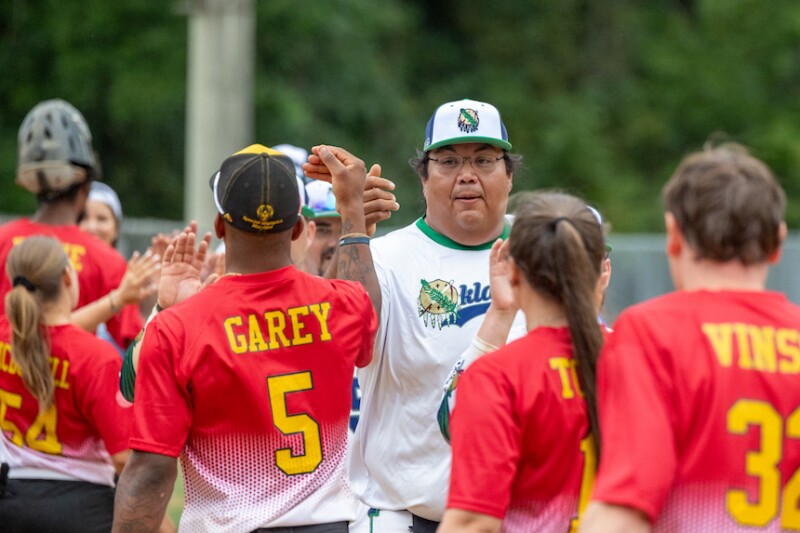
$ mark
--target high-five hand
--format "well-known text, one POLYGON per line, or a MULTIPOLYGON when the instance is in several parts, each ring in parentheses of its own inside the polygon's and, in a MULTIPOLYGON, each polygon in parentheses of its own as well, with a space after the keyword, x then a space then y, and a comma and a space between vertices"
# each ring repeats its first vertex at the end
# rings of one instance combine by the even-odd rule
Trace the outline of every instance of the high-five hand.
POLYGON ((196 223, 186 228, 176 237, 172 241, 165 251, 162 263, 161 276, 158 289, 158 303, 163 309, 179 302, 198 292, 204 286, 200 279, 200 275, 211 240, 211 233, 206 233, 200 243, 196 246, 196 223))

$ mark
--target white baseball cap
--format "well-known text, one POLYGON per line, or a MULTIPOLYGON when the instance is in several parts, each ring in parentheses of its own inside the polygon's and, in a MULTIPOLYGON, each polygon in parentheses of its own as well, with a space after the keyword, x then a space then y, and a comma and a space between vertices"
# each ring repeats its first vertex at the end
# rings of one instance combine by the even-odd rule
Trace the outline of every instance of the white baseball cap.
POLYGON ((307 162, 308 152, 303 148, 289 144, 280 144, 272 148, 287 156, 291 159, 294 165, 296 175, 303 180, 304 176, 302 168, 303 163, 307 162))
POLYGON ((313 212, 313 218, 339 217, 340 216, 336 209, 336 200, 330 183, 318 180, 313 180, 306 184, 306 190, 308 197, 308 206, 313 212))
POLYGON ((90 187, 90 191, 88 196, 88 200, 93 201, 97 201, 106 205, 111 209, 118 223, 122 223, 123 214, 120 200, 116 192, 108 185, 102 182, 93 181, 90 187))
POLYGON ((508 151, 513 147, 508 141, 508 133, 497 108, 490 104, 468 99, 443 104, 437 108, 427 124, 423 151, 428 151, 448 145, 468 143, 483 143, 493 145, 508 151))

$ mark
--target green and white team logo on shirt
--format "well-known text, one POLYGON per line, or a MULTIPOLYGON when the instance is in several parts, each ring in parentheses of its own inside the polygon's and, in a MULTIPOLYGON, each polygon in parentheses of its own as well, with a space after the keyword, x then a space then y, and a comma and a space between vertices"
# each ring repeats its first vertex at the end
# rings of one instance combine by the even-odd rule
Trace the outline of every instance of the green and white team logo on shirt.
POLYGON ((458 319, 459 299, 459 293, 453 283, 439 279, 429 282, 422 278, 418 302, 418 311, 425 325, 434 328, 442 329, 443 325, 454 322, 458 319))

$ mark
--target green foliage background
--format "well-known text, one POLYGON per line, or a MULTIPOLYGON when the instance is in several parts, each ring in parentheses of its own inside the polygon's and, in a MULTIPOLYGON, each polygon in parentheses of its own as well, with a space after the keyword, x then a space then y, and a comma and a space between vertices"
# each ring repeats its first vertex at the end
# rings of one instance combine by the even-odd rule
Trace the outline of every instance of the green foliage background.
MULTIPOLYGON (((658 191, 684 154, 711 138, 741 141, 775 170, 791 198, 787 218, 791 228, 800 224, 800 160, 800 4, 794 0, 495 0, 491 1, 355 0, 257 0, 256 141, 270 145, 286 142, 303 146, 329 142, 347 147, 369 163, 381 162, 385 175, 397 181, 402 209, 391 222, 410 222, 422 209, 417 178, 406 162, 422 144, 425 123, 438 103, 466 97, 493 102, 502 111, 515 151, 525 156, 525 168, 515 178, 516 190, 558 186, 581 195, 600 208, 618 232, 661 231, 658 191)), ((0 203, 1 212, 32 213, 34 198, 13 184, 17 129, 27 111, 39 100, 56 97, 67 99, 84 112, 93 132, 107 181, 120 192, 128 216, 180 219, 182 213, 186 93, 187 17, 177 3, 134 0, 64 2, 53 0, 7 0, 0 3, 0 164, 4 178, 0 203)))

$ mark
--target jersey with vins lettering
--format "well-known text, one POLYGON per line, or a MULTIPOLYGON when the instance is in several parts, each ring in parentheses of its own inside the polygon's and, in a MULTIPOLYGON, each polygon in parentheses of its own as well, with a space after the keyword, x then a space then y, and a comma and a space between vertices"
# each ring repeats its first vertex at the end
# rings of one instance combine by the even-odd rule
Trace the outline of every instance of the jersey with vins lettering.
POLYGON ((0 460, 10 465, 10 478, 57 479, 85 481, 113 487, 114 470, 109 456, 127 449, 132 417, 130 406, 121 396, 117 388, 121 361, 115 350, 107 343, 73 325, 51 326, 47 328, 51 344, 50 361, 55 382, 54 404, 49 410, 39 413, 39 403, 27 389, 12 358, 10 324, 5 316, 0 321, 0 413, 3 436, 0 440, 0 460))
MULTIPOLYGON (((491 301, 489 285, 489 258, 491 243, 474 247, 463 246, 436 232, 420 219, 413 224, 372 241, 371 247, 382 294, 382 309, 372 364, 358 372, 362 393, 360 418, 352 450, 351 475, 354 490, 367 505, 376 509, 407 510, 429 520, 441 520, 446 501, 450 469, 450 448, 439 432, 437 414, 442 396, 442 385, 455 362, 470 344, 491 301)), ((520 313, 514 329, 524 333, 524 317, 520 313)))
MULTIPOLYGON (((64 244, 64 249, 78 276, 80 290, 78 308, 104 297, 111 291, 119 286, 127 267, 125 259, 114 249, 95 237, 79 229, 77 225, 68 225, 60 226, 38 223, 23 218, 0 226, 0 270, 4 274, 0 278, 0 295, 5 295, 11 288, 11 282, 5 274, 5 263, 10 250, 27 237, 37 235, 44 235, 56 238, 64 244)), ((137 305, 131 304, 123 307, 119 313, 107 322, 108 332, 118 345, 125 348, 132 342, 143 326, 143 321, 137 305)), ((4 306, 0 306, 0 316, 5 314, 4 306)))
POLYGON ((136 385, 135 422, 131 444, 133 449, 182 458, 186 501, 181 521, 181 530, 226 531, 248 531, 262 527, 298 526, 352 520, 355 516, 355 500, 348 486, 346 468, 347 440, 354 366, 370 362, 377 318, 364 288, 360 284, 306 275, 292 266, 264 273, 226 276, 196 295, 158 314, 148 327, 143 343, 136 385))
POLYGON ((448 508, 462 509, 503 519, 503 531, 567 532, 575 529, 579 510, 588 500, 596 466, 596 449, 589 428, 586 404, 578 381, 568 328, 542 328, 530 331, 526 336, 476 360, 460 377, 458 403, 452 415, 452 439, 453 459, 448 508))
POLYGON ((800 346, 800 308, 774 292, 696 291, 671 293, 628 309, 620 317, 600 359, 598 373, 599 405, 603 450, 593 499, 641 510, 654 522, 654 531, 694 531, 715 532, 800 530, 800 346))

